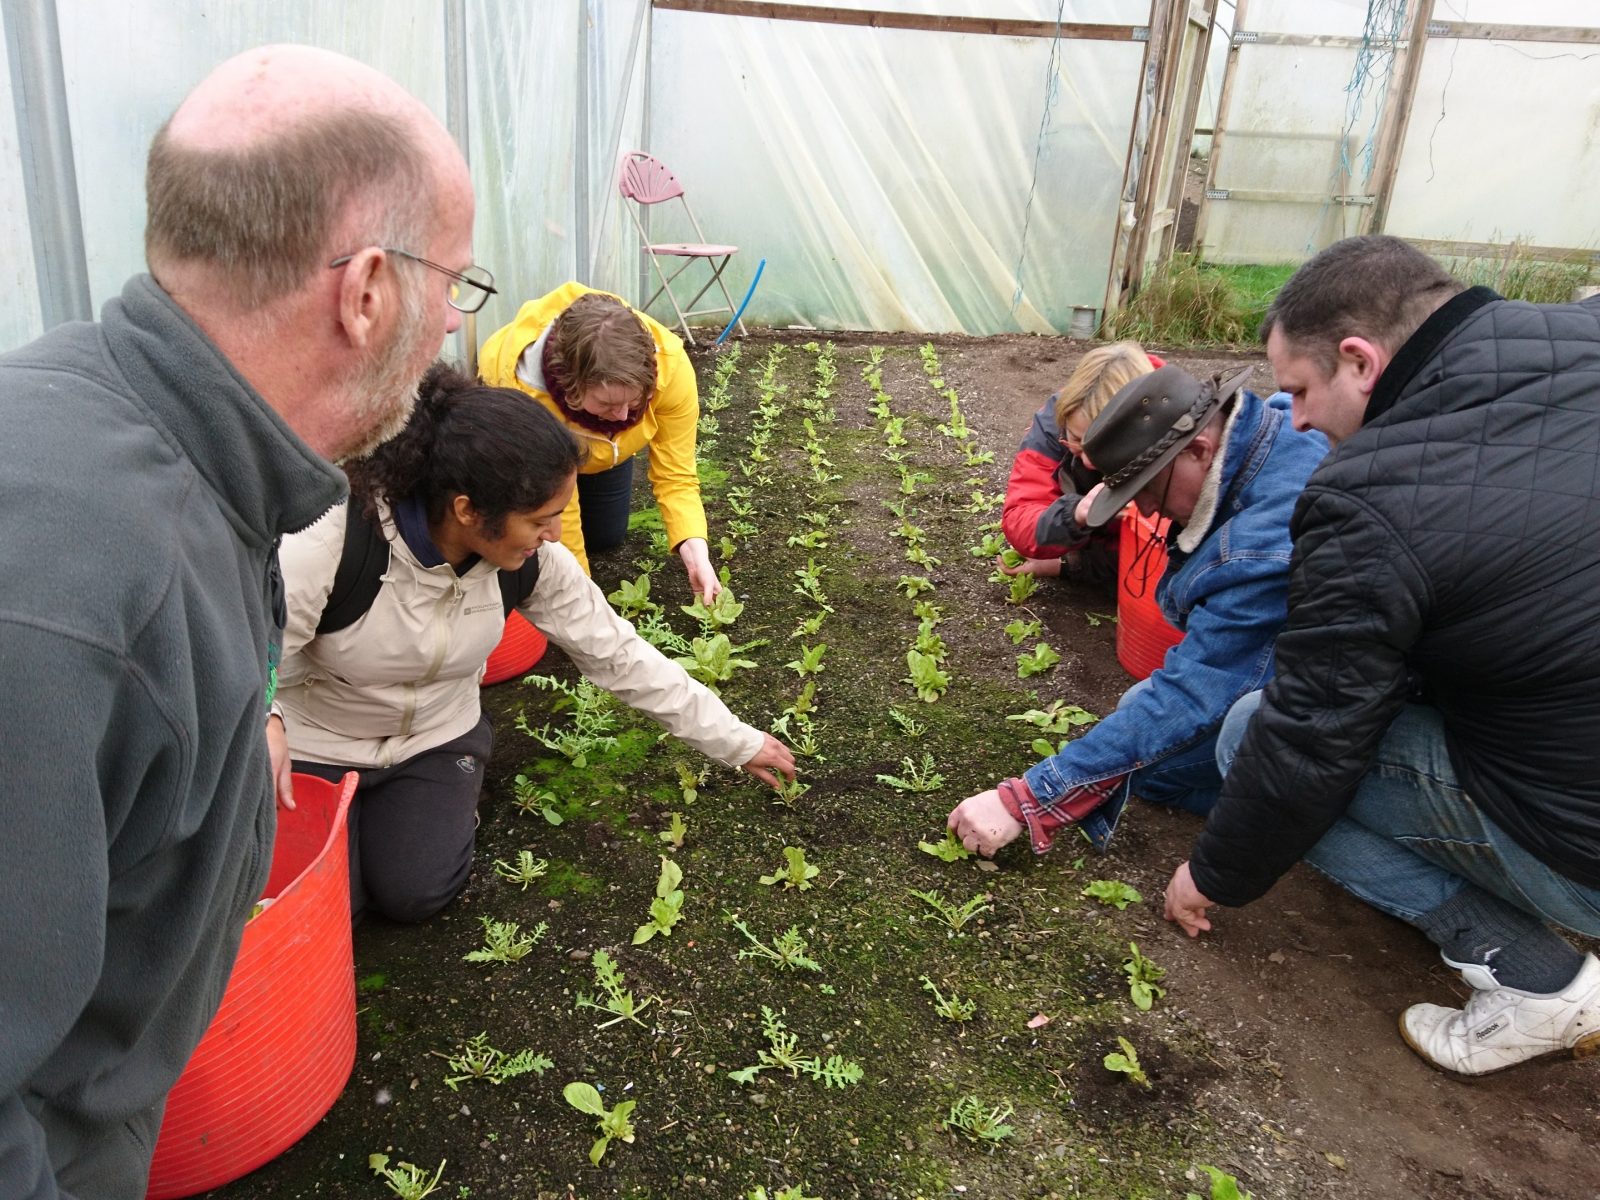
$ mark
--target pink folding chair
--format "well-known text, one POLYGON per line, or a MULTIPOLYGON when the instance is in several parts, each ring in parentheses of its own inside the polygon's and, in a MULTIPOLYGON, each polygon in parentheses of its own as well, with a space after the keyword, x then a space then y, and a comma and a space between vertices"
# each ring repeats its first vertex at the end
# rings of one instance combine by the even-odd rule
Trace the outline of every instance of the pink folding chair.
MULTIPOLYGON (((704 234, 688 203, 682 186, 666 166, 648 153, 634 151, 625 155, 620 168, 618 184, 621 194, 637 206, 648 206, 675 199, 680 201, 699 241, 694 243, 651 243, 636 206, 630 206, 629 211, 640 237, 642 248, 648 251, 661 284, 641 308, 647 310, 664 291, 672 304, 685 337, 691 346, 696 344, 689 325, 690 317, 737 312, 722 275, 732 256, 739 251, 737 246, 706 243, 704 234), (680 305, 670 285, 697 260, 704 260, 711 268, 711 277, 685 306, 680 305), (726 305, 697 310, 692 307, 714 286, 719 287, 726 301, 726 305), (669 276, 662 267, 662 258, 674 258, 683 260, 669 276)), ((738 324, 741 336, 748 336, 741 319, 738 324)))

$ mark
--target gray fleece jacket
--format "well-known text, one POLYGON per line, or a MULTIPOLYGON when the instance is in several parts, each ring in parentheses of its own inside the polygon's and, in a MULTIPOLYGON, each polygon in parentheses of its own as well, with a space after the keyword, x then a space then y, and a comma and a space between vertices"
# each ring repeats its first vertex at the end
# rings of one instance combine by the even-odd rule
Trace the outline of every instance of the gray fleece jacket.
POLYGON ((142 1197, 164 1098, 219 1003, 247 916, 265 881, 276 822, 264 728, 269 660, 282 616, 275 543, 283 533, 305 527, 344 494, 343 476, 298 439, 152 278, 140 276, 104 308, 101 323, 67 325, 0 359, 0 786, 0 1198, 19 1200, 76 1195, 104 1200, 142 1197))

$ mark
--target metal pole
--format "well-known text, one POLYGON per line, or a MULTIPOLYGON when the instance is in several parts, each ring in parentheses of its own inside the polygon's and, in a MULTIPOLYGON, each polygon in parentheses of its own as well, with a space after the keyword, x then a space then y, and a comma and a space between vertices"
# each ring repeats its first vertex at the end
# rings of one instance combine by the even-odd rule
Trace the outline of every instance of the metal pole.
MULTIPOLYGON (((465 0, 446 0, 445 9, 446 125, 470 168, 468 74, 466 58, 467 30, 465 0)), ((477 371, 477 314, 464 314, 462 325, 456 334, 456 356, 472 374, 477 371)))
POLYGON ((92 319, 93 312, 74 163, 55 0, 1 0, 24 186, 42 317, 45 329, 70 321, 92 319))
MULTIPOLYGON (((590 260, 590 174, 589 170, 590 86, 593 75, 590 61, 591 49, 588 0, 578 0, 577 6, 579 19, 577 49, 578 73, 575 112, 573 161, 574 165, 574 273, 584 269, 590 260)), ((590 280, 584 279, 579 281, 587 284, 590 280)))
MULTIPOLYGON (((640 149, 649 152, 651 148, 651 115, 654 7, 648 8, 644 71, 642 87, 641 140, 640 149)), ((647 205, 639 215, 644 228, 645 237, 639 248, 639 290, 637 294, 641 301, 649 295, 651 257, 646 247, 649 239, 651 224, 650 209, 647 205)))

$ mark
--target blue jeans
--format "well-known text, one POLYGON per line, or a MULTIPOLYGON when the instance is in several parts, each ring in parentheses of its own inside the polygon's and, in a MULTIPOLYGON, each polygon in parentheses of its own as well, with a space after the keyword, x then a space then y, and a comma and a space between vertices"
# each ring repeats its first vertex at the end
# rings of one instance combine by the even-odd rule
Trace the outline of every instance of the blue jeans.
MULTIPOLYGON (((1139 768, 1131 774, 1128 787, 1130 793, 1152 803, 1177 808, 1203 816, 1211 810, 1220 794, 1221 778, 1218 767, 1217 736, 1212 736, 1146 767, 1139 768)), ((1153 686, 1147 677, 1128 689, 1117 704, 1119 708, 1142 690, 1153 686)))
MULTIPOLYGON (((1440 714, 1430 706, 1406 705, 1388 729, 1347 810, 1306 855, 1305 861, 1370 905, 1412 924, 1454 896, 1469 882, 1546 921, 1589 936, 1600 936, 1600 890, 1579 885, 1546 865, 1514 841, 1481 810, 1463 790, 1450 763, 1440 714)), ((1233 705, 1217 741, 1217 765, 1225 774, 1263 694, 1257 690, 1233 705)))
POLYGON ((616 466, 596 473, 578 475, 577 482, 581 524, 586 551, 590 553, 602 553, 621 545, 627 535, 633 488, 634 460, 629 458, 616 466))

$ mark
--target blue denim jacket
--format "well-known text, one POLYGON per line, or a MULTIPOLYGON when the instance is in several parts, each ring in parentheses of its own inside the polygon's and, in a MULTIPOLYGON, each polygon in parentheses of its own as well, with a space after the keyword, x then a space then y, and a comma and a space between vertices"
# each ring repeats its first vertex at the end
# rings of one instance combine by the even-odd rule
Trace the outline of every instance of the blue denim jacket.
MULTIPOLYGON (((1306 481, 1330 448, 1321 433, 1299 433, 1291 427, 1289 395, 1280 392, 1266 401, 1245 391, 1230 434, 1219 484, 1219 499, 1209 532, 1191 554, 1172 546, 1156 595, 1165 617, 1185 634, 1144 687, 1080 738, 1024 773, 1028 784, 1044 810, 1085 784, 1128 774, 1179 753, 1216 734, 1233 702, 1263 686, 1273 673, 1274 643, 1285 621, 1291 547, 1290 516, 1306 481)), ((1086 834, 1099 850, 1107 845, 1128 794, 1126 787, 1081 823, 1086 834)))

